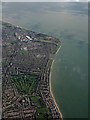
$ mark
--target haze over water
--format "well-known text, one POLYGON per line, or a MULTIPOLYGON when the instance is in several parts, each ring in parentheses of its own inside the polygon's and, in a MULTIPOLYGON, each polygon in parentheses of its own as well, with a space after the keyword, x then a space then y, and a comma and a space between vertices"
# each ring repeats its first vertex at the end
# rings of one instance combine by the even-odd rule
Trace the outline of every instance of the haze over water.
POLYGON ((15 24, 29 29, 35 31, 51 35, 60 39, 61 43, 61 48, 56 57, 55 56, 55 60, 52 71, 52 81, 51 79, 52 86, 52 90, 55 97, 57 103, 62 113, 64 118, 87 118, 88 116, 88 4, 86 3, 3 3, 3 20, 5 20, 15 24))

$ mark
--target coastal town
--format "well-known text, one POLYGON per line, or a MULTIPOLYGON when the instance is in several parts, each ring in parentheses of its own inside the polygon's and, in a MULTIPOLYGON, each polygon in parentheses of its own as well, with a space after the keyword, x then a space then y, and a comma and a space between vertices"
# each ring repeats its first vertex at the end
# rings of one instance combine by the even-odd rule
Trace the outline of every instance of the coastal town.
POLYGON ((56 119, 60 120, 62 119, 62 115, 56 103, 51 91, 50 79, 51 75, 51 69, 53 61, 55 56, 59 50, 61 45, 60 40, 51 36, 50 36, 36 32, 31 31, 15 25, 13 25, 9 23, 3 22, 2 25, 2 89, 3 93, 2 95, 3 99, 2 104, 2 118, 4 119, 9 118, 14 119, 18 118, 27 120, 30 119, 37 119, 39 120, 40 118, 45 119, 56 119))

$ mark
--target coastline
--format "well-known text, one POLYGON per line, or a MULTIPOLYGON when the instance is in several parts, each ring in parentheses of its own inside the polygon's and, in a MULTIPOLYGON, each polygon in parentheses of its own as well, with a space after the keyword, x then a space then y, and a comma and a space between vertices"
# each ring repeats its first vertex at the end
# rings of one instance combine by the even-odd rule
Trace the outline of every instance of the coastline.
MULTIPOLYGON (((50 89, 50 93, 53 100, 60 114, 61 119, 63 120, 63 117, 61 112, 56 102, 52 91, 51 84, 51 71, 50 69, 49 81, 50 89)), ((55 55, 56 56, 59 51, 61 47, 61 44, 57 51, 55 55)), ((54 58, 52 62, 51 69, 52 69, 55 59, 54 58)))
MULTIPOLYGON (((61 112, 56 102, 52 91, 51 84, 51 70, 50 70, 49 79, 49 81, 50 93, 55 105, 60 115, 60 118, 63 120, 63 117, 61 112)), ((59 51, 61 47, 61 44, 60 46, 57 50, 55 54, 55 57, 59 51)), ((54 58, 51 64, 51 68, 49 69, 53 69, 52 68, 55 60, 54 58)), ((21 27, 14 24, 11 25, 13 25, 20 28, 27 30, 26 28, 21 27)), ((12 24, 8 22, 6 22, 9 24, 12 24)))

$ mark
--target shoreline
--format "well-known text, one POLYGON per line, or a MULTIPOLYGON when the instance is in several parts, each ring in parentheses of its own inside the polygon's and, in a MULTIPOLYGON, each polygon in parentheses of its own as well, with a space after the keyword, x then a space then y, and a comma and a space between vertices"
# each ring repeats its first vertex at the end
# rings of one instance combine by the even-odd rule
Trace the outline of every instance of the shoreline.
MULTIPOLYGON (((63 120, 63 117, 61 112, 56 102, 52 91, 51 84, 51 71, 50 69, 49 81, 50 89, 50 93, 53 100, 60 114, 61 119, 63 120)), ((55 57, 59 51, 61 47, 61 44, 60 46, 55 54, 55 57)), ((53 65, 55 61, 55 60, 54 58, 52 62, 51 68, 52 70, 53 65)))
MULTIPOLYGON (((52 98, 56 107, 57 108, 60 115, 60 118, 63 120, 63 117, 61 112, 56 102, 52 91, 51 84, 51 70, 50 70, 49 79, 50 92, 52 98)), ((22 29, 29 30, 26 28, 24 28, 14 24, 10 23, 11 22, 1 21, 12 25, 13 25, 22 29)), ((57 50, 55 54, 55 57, 59 51, 61 47, 61 44, 60 46, 57 50)), ((55 60, 54 58, 51 64, 51 68, 49 69, 53 69, 52 68, 55 60)))

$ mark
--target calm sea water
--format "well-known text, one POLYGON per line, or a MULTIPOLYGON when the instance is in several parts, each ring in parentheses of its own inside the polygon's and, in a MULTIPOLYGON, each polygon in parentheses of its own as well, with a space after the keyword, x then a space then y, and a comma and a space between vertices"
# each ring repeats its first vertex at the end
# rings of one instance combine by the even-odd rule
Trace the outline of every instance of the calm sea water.
POLYGON ((87 11, 88 13, 88 7, 87 3, 3 3, 3 20, 5 20, 23 27, 36 31, 50 35, 54 36, 60 39, 62 47, 55 58, 55 61, 52 70, 52 81, 51 79, 52 86, 52 90, 55 97, 57 103, 62 113, 64 118, 87 118, 88 116, 88 16, 87 11))

